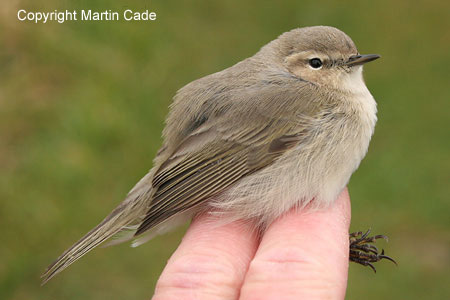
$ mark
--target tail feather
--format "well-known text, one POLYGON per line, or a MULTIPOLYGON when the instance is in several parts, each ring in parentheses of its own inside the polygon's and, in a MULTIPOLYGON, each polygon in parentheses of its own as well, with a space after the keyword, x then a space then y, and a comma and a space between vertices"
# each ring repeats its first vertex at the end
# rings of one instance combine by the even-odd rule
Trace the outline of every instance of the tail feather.
POLYGON ((52 278, 91 250, 104 242, 122 230, 137 219, 141 218, 146 211, 146 204, 151 195, 151 185, 148 180, 151 174, 147 174, 130 192, 125 200, 115 209, 99 224, 56 259, 46 270, 42 275, 42 286, 52 278))
POLYGON ((60 256, 50 265, 41 277, 43 278, 42 284, 44 284, 52 278, 95 247, 97 246, 116 233, 121 229, 122 225, 121 223, 115 222, 116 218, 108 216, 106 219, 89 232, 82 238, 60 256))

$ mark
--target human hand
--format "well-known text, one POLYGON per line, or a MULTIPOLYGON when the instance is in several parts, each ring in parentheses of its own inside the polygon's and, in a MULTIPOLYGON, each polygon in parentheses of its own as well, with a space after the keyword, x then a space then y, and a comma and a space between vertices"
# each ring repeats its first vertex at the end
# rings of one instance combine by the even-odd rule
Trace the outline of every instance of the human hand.
POLYGON ((208 215, 201 215, 193 221, 180 245, 168 262, 156 286, 154 300, 183 299, 256 299, 262 300, 275 299, 344 299, 347 285, 349 254, 350 199, 346 188, 332 206, 325 210, 313 212, 301 212, 293 210, 273 222, 261 238, 252 230, 250 224, 243 222, 235 222, 221 226, 210 226, 215 217, 208 215))

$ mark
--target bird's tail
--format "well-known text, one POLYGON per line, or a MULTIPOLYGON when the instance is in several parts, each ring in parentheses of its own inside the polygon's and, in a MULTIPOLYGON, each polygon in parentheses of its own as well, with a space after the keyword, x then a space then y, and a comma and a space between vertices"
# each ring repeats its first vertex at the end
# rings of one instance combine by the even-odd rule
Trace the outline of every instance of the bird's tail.
POLYGON ((130 192, 124 201, 107 216, 104 220, 68 249, 50 265, 42 275, 42 286, 52 278, 91 250, 118 233, 132 223, 137 221, 145 214, 147 207, 147 202, 151 195, 151 191, 150 174, 145 175, 130 192))

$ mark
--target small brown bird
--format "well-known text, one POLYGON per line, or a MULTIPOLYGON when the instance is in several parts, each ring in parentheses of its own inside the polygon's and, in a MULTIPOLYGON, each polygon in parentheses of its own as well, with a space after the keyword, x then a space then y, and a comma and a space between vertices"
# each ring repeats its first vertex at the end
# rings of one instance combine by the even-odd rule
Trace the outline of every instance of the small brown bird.
MULTIPOLYGON (((110 245, 134 239, 133 246, 140 245, 153 237, 187 221, 195 214, 206 211, 220 214, 224 222, 243 219, 252 221, 261 233, 275 219, 293 207, 302 208, 306 207, 323 208, 333 202, 346 185, 367 151, 376 121, 376 103, 363 81, 361 65, 379 58, 378 54, 360 55, 352 40, 343 32, 333 27, 318 26, 295 29, 285 33, 265 46, 256 54, 222 71, 191 82, 177 92, 163 131, 164 142, 155 159, 153 168, 131 190, 124 201, 99 224, 60 256, 43 274, 43 284, 98 245, 113 237, 110 245)), ((387 257, 370 243, 383 236, 370 237, 360 232, 350 235, 350 260, 373 267, 371 263, 387 257)))

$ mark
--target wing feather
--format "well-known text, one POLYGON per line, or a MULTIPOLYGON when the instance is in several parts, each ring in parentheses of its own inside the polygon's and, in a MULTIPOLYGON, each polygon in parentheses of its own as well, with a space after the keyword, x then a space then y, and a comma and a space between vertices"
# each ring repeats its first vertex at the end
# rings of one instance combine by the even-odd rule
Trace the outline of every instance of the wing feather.
MULTIPOLYGON (((205 142, 195 151, 184 151, 184 144, 192 144, 191 139, 199 139, 199 134, 194 133, 184 141, 171 157, 164 162, 156 173, 152 182, 154 191, 151 204, 145 217, 136 232, 136 236, 159 224, 171 216, 203 203, 207 199, 223 191, 243 177, 269 165, 278 157, 297 143, 303 135, 290 133, 291 128, 287 126, 270 126, 274 123, 270 121, 260 126, 261 129, 250 132, 243 132, 235 133, 226 131, 224 126, 212 134, 208 133, 209 141, 205 142)), ((205 134, 206 130, 202 128, 200 135, 205 134)))

